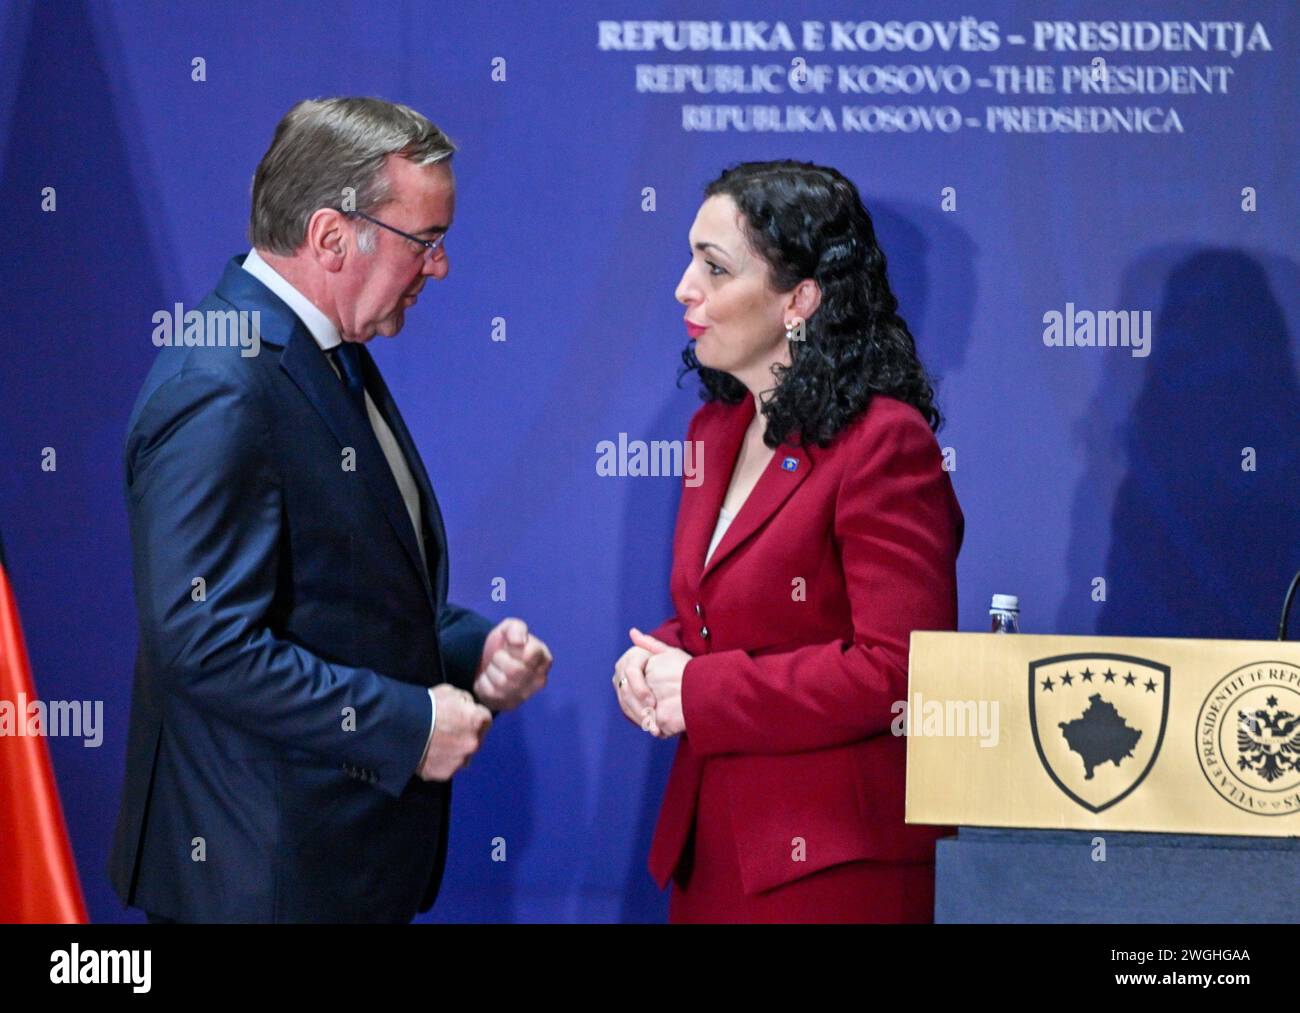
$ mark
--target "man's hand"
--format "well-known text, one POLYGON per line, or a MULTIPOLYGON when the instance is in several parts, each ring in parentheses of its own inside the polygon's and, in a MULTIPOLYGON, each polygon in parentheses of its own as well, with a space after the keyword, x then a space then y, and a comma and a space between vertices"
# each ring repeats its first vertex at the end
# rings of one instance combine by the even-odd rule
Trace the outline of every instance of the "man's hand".
POLYGON ((506 618, 491 631, 485 641, 478 674, 473 687, 479 701, 499 711, 512 710, 543 687, 552 663, 552 656, 545 643, 531 634, 522 619, 506 618))
POLYGON ((436 710, 433 733, 420 766, 419 775, 424 781, 445 781, 469 763, 470 758, 478 749, 492 722, 491 711, 476 702, 471 694, 448 683, 443 683, 434 687, 436 710))

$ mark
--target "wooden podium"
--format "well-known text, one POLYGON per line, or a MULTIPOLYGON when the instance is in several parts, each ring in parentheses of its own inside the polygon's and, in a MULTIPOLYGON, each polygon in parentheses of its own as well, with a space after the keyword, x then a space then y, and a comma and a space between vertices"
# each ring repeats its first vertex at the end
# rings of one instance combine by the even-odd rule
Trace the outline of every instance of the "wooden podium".
POLYGON ((907 734, 907 822, 960 826, 959 834, 938 843, 936 873, 936 922, 1295 922, 1300 910, 1300 644, 1280 642, 916 632, 911 639, 908 699, 896 705, 895 734, 907 734))

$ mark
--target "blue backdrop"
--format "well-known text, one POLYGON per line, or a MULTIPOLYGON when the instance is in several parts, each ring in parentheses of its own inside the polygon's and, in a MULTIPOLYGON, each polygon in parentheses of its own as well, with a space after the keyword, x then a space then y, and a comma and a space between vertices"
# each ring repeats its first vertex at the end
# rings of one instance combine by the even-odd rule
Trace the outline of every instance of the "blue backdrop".
MULTIPOLYGON (((249 181, 281 114, 302 97, 366 93, 414 105, 456 141, 457 218, 447 244, 452 271, 394 338, 371 343, 426 461, 448 522, 453 598, 490 616, 524 616, 557 657, 549 689, 497 724, 476 764, 457 777, 448 872, 432 920, 663 920, 667 905, 645 872, 645 856, 672 750, 625 723, 607 681, 631 623, 650 628, 666 615, 671 532, 680 479, 597 476, 596 445, 604 439, 680 439, 697 401, 694 382, 674 386, 684 333, 674 293, 702 186, 732 161, 789 157, 832 164, 856 180, 874 216, 900 304, 937 386, 968 534, 959 563, 962 629, 985 629, 991 592, 1019 593, 1025 631, 1261 638, 1271 636, 1285 583, 1299 563, 1296 199, 1297 7, 1288 3, 1062 3, 874 2, 870 4, 656 3, 658 18, 788 22, 796 51, 602 51, 598 22, 647 17, 648 5, 628 3, 100 3, 18 1, 0 12, 0 187, 7 282, 0 290, 0 517, 38 689, 49 699, 105 701, 105 744, 49 740, 92 919, 127 920, 103 873, 122 780, 135 628, 121 470, 125 420, 153 355, 151 315, 177 301, 195 305, 246 241, 249 181), (784 64, 957 66, 983 79, 994 65, 1078 67, 1099 56, 1121 66, 1225 67, 1226 94, 1015 95, 976 85, 957 93, 825 95, 640 94, 636 65, 784 64), (1099 21, 1109 18, 1260 22, 1271 49, 1208 51, 1167 36, 1155 52, 1035 50, 1036 20, 1099 21), (958 130, 686 131, 683 105, 787 106, 956 108, 958 130), (912 50, 848 52, 802 48, 801 20, 956 21, 977 5, 1001 41, 996 51, 946 50, 917 29, 912 50), (1128 108, 1176 110, 1181 131, 1019 134, 988 125, 991 109, 1023 106, 1128 108), (1045 345, 1043 315, 1067 307, 1152 311, 1152 352, 1045 345), (490 861, 495 837, 506 839, 508 861, 490 861), (495 577, 506 578, 507 601, 490 599, 495 577), (57 470, 41 470, 44 447, 56 448, 57 470), (57 210, 42 210, 43 188, 55 187, 57 210), (507 340, 492 341, 493 319, 505 320, 507 340)), ((920 115, 876 112, 866 119, 877 127, 920 115)))

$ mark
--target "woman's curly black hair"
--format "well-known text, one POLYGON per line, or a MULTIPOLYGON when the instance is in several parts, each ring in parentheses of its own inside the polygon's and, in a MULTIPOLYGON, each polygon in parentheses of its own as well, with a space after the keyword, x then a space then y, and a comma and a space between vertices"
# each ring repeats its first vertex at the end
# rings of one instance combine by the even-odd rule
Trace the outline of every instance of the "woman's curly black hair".
MULTIPOLYGON (((873 394, 888 395, 915 406, 936 433, 943 422, 929 378, 917 356, 914 338, 897 310, 897 301, 887 280, 886 259, 877 242, 872 221, 855 185, 835 169, 801 161, 745 162, 728 169, 704 189, 705 198, 728 194, 739 208, 744 232, 751 248, 770 265, 774 290, 786 292, 808 277, 822 289, 820 306, 805 323, 805 340, 790 341, 791 364, 774 366, 775 393, 760 406, 767 419, 765 442, 772 449, 797 434, 801 446, 816 442, 823 447, 867 407, 873 394)), ((727 373, 699 365, 692 342, 684 348, 679 379, 698 369, 703 400, 737 404, 746 398, 746 386, 727 373)))

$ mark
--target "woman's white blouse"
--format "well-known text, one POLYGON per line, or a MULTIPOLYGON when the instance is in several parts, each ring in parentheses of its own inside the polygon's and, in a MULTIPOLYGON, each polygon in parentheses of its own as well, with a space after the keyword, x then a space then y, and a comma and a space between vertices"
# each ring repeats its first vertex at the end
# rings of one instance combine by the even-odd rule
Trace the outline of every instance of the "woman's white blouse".
POLYGON ((734 516, 725 507, 720 507, 718 519, 709 545, 706 554, 705 563, 706 567, 715 549, 722 539, 734 516))

